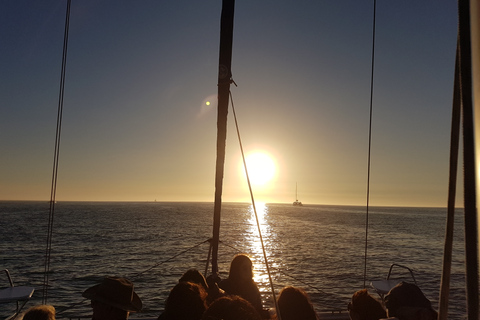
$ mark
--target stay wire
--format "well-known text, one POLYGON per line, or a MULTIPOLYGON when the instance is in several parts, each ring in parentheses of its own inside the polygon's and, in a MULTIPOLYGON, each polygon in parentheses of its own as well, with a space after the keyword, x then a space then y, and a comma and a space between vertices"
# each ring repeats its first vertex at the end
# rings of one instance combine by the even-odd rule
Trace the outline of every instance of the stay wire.
POLYGON ((169 258, 154 265, 147 269, 132 276, 132 279, 134 279, 143 274, 147 272, 164 263, 168 262, 185 253, 205 243, 210 241, 212 239, 207 239, 179 253, 169 258))
POLYGON ((366 204, 366 209, 365 232, 365 240, 364 263, 364 272, 363 287, 366 288, 367 268, 368 246, 368 237, 369 217, 370 183, 371 161, 371 153, 372 131, 373 100, 374 78, 375 47, 375 39, 376 17, 376 0, 374 0, 373 16, 372 39, 372 46, 371 67, 370 90, 370 106, 369 123, 368 146, 367 174, 367 181, 366 204))
MULTIPOLYGON (((286 276, 298 282, 323 294, 327 295, 331 295, 331 294, 315 286, 311 285, 303 280, 292 275, 278 268, 274 268, 277 272, 286 276)), ((221 241, 220 242, 221 244, 233 250, 238 253, 241 253, 246 251, 241 249, 240 249, 232 245, 227 244, 221 241)), ((333 309, 337 309, 339 308, 331 307, 333 309)), ((341 301, 343 304, 343 299, 341 301)))
POLYGON ((245 171, 248 185, 252 203, 253 210, 254 212, 260 240, 265 263, 266 269, 269 279, 271 289, 273 298, 277 312, 276 312, 278 320, 281 320, 281 317, 278 306, 275 292, 273 282, 271 275, 267 257, 262 235, 261 229, 256 208, 255 201, 250 181, 247 167, 242 143, 235 109, 234 105, 233 98, 231 91, 229 92, 232 108, 236 129, 238 139, 245 171))
POLYGON ((53 225, 55 208, 59 158, 61 130, 63 111, 64 96, 67 55, 68 41, 69 27, 71 0, 67 0, 63 49, 61 71, 60 87, 58 108, 57 115, 56 133, 55 142, 53 166, 51 190, 47 236, 44 277, 43 288, 43 294, 42 303, 47 305, 48 293, 48 288, 50 267, 53 231, 53 225))
MULTIPOLYGON (((133 279, 132 280, 145 273, 149 271, 150 271, 156 267, 172 260, 178 257, 179 256, 184 254, 193 249, 198 247, 203 244, 211 241, 211 239, 207 239, 175 255, 174 255, 167 259, 155 264, 147 269, 134 275, 129 279, 133 279)), ((56 312, 57 315, 61 314, 74 308, 77 306, 84 304, 88 299, 83 299, 82 301, 63 307, 59 307, 59 308, 56 312)))

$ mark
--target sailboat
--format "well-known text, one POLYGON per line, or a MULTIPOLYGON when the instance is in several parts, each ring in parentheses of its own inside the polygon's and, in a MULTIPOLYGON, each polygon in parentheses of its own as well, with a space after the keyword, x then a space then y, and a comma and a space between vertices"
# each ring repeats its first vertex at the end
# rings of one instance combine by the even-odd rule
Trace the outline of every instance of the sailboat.
POLYGON ((302 202, 298 201, 298 192, 297 183, 296 186, 296 190, 295 195, 296 193, 295 198, 296 199, 293 203, 294 206, 303 206, 302 202))
MULTIPOLYGON (((217 168, 215 182, 214 226, 212 242, 212 269, 211 273, 214 274, 218 272, 218 248, 219 238, 220 218, 222 199, 222 185, 224 166, 225 151, 226 119, 228 104, 229 87, 232 82, 231 67, 231 39, 233 23, 233 1, 224 1, 224 11, 222 14, 222 27, 223 31, 221 36, 220 57, 218 80, 218 99, 219 103, 218 114, 218 129, 219 129, 217 141, 217 168)), ((478 281, 475 283, 475 271, 467 277, 471 286, 469 297, 472 297, 469 306, 472 310, 469 319, 476 319, 475 314, 479 315, 475 305, 478 307, 478 299, 475 304, 475 289, 478 295, 478 281)), ((468 250, 470 265, 475 265, 477 262, 475 250, 468 250)), ((466 215, 476 218, 476 208, 469 205, 466 215)), ((474 244, 478 241, 469 237, 467 244, 474 244)), ((467 171, 467 175, 475 176, 473 171, 467 171)), ((469 227, 474 227, 477 223, 469 223, 469 227)), ((469 232, 469 234, 474 234, 478 231, 474 230, 469 232)), ((467 188, 466 192, 472 192, 471 188, 467 188)), ((299 200, 296 195, 296 202, 299 200)), ((479 55, 474 53, 474 57, 479 55)))

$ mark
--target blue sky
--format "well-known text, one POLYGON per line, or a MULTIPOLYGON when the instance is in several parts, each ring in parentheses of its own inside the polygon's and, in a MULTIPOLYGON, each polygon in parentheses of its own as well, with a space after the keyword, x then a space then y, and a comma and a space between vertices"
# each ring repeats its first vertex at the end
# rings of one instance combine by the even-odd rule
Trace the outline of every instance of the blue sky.
MULTIPOLYGON (((57 200, 169 201, 213 201, 216 121, 215 103, 206 107, 205 101, 215 101, 218 64, 219 28, 221 0, 193 1, 114 1, 72 0, 57 200)), ((239 85, 232 90, 245 152, 266 151, 276 162, 276 175, 268 185, 253 189, 258 201, 289 202, 295 200, 295 184, 298 183, 299 199, 305 203, 346 204, 365 204, 366 193, 373 1, 263 1, 243 0, 236 3, 232 68, 234 80, 239 85)), ((456 1, 386 1, 377 2, 377 25, 372 134, 371 205, 445 206, 447 197, 449 137, 457 24, 456 1)), ((4 1, 0 4, 1 73, 0 144, 0 200, 49 200, 50 192, 66 0, 4 1)), ((240 154, 230 111, 224 201, 244 201, 249 199, 245 180, 239 169, 240 154)))

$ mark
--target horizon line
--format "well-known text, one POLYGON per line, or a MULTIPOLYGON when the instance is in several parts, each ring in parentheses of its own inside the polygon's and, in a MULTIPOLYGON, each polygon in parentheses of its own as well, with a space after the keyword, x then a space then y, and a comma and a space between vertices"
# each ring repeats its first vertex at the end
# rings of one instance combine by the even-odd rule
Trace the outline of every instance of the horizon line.
MULTIPOLYGON (((105 203, 210 203, 214 204, 214 201, 186 200, 55 200, 56 203, 76 202, 105 203)), ((369 207, 388 207, 411 208, 443 208, 447 209, 447 206, 433 206, 423 205, 425 206, 417 205, 410 206, 408 205, 369 205, 369 207)), ((368 207, 364 204, 339 204, 317 203, 303 203, 303 206, 333 206, 356 207, 368 207)), ((38 200, 0 199, 0 202, 45 202, 49 204, 50 200, 38 200)), ((292 202, 269 202, 257 201, 256 203, 274 204, 283 205, 292 205, 292 202)), ((238 203, 251 204, 251 202, 245 201, 222 201, 222 203, 238 203)), ((464 206, 456 206, 455 209, 464 209, 464 206)))

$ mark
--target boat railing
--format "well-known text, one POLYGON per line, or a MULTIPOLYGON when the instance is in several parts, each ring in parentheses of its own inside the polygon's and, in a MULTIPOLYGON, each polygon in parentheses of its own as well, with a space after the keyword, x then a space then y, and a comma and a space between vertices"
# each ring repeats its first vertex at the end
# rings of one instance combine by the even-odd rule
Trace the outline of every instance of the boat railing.
POLYGON ((15 302, 16 303, 16 307, 15 311, 12 316, 9 317, 5 320, 15 319, 22 309, 32 296, 34 291, 34 287, 21 286, 15 287, 12 279, 7 268, 2 271, 6 274, 9 282, 9 287, 0 290, 0 304, 15 302))
POLYGON ((389 280, 392 272, 393 267, 399 267, 408 270, 416 286, 417 284, 413 271, 409 268, 409 267, 394 263, 390 266, 388 274, 386 279, 389 280))
POLYGON ((394 287, 399 283, 401 282, 401 280, 397 278, 395 279, 391 279, 392 271, 394 267, 396 267, 404 269, 408 271, 415 285, 417 285, 417 284, 413 271, 409 267, 394 263, 390 267, 387 276, 385 280, 381 280, 371 281, 370 285, 372 286, 381 298, 383 303, 384 301, 384 296, 394 287))

